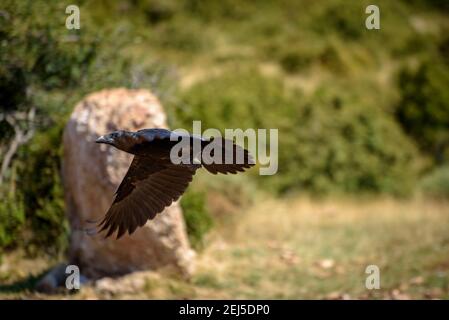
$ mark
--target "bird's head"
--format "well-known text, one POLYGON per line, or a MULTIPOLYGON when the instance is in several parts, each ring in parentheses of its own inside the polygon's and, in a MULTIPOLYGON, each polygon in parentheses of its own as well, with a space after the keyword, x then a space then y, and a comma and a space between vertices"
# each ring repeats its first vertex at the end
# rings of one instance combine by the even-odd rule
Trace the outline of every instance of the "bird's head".
POLYGON ((135 139, 133 132, 131 132, 120 130, 121 131, 116 131, 99 137, 95 142, 98 143, 108 144, 126 152, 129 152, 134 145, 135 139))

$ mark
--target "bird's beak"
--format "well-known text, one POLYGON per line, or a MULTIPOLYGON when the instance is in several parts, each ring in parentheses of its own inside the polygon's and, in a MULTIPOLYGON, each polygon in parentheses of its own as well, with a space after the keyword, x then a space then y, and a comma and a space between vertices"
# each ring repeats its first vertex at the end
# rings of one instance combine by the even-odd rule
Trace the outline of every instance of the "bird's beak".
POLYGON ((111 144, 113 143, 112 139, 104 136, 100 136, 95 142, 98 143, 111 144))

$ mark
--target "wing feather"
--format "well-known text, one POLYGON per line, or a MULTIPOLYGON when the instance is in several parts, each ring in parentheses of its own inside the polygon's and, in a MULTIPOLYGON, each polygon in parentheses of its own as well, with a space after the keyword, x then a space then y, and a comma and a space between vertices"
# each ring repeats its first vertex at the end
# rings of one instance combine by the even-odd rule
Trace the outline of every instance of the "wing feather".
POLYGON ((176 200, 182 195, 189 184, 199 165, 174 165, 170 163, 161 164, 153 159, 140 156, 135 156, 125 176, 117 189, 114 201, 103 219, 99 224, 100 232, 107 229, 106 237, 110 236, 117 231, 117 240, 127 232, 131 234, 140 226, 144 225, 148 219, 152 219, 166 207, 176 200))

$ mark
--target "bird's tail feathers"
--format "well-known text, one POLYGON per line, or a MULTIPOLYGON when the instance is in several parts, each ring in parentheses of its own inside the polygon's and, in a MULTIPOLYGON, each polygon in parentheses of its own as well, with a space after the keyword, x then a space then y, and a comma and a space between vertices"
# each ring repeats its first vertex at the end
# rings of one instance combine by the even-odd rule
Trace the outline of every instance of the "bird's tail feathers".
POLYGON ((223 174, 242 172, 255 165, 255 161, 249 152, 245 149, 236 144, 231 140, 220 138, 215 138, 207 143, 206 149, 208 147, 210 152, 203 153, 202 166, 212 174, 222 173, 223 174), (205 159, 203 154, 208 154, 210 158, 205 159))

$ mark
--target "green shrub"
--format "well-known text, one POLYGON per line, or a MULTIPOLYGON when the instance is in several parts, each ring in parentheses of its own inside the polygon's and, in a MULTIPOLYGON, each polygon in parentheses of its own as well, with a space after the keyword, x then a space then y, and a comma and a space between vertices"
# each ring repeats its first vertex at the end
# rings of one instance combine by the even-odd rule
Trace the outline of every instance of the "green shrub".
POLYGON ((151 34, 151 40, 154 44, 164 49, 170 49, 179 52, 195 53, 205 49, 210 50, 214 43, 213 39, 209 35, 207 31, 203 29, 201 24, 197 23, 195 20, 191 21, 181 18, 177 19, 174 19, 165 24, 157 26, 155 30, 151 34))
POLYGON ((19 234, 25 224, 25 212, 23 203, 20 198, 20 194, 15 191, 13 187, 9 186, 1 186, 0 189, 2 196, 0 200, 0 257, 3 250, 12 247, 18 243, 17 234, 19 234))
POLYGON ((412 5, 417 7, 421 9, 421 10, 426 9, 426 7, 439 11, 442 11, 448 13, 449 11, 449 5, 447 1, 443 0, 411 0, 413 1, 406 0, 408 1, 403 1, 410 5, 412 5))
MULTIPOLYGON (((64 26, 66 4, 39 0, 28 2, 6 0, 0 15, 0 32, 2 48, 0 52, 0 113, 24 111, 29 110, 32 106, 36 108, 36 117, 33 124, 36 130, 34 137, 27 143, 21 146, 15 155, 2 185, 0 197, 0 250, 22 245, 32 254, 44 250, 52 255, 63 252, 67 244, 68 226, 64 212, 64 200, 60 172, 60 165, 62 153, 62 132, 67 118, 76 102, 82 99, 87 93, 107 87, 149 87, 159 89, 158 84, 164 81, 164 72, 148 64, 133 63, 133 58, 123 54, 123 49, 132 41, 126 33, 104 31, 101 44, 97 39, 98 32, 88 14, 83 15, 82 30, 67 30, 64 26), (154 82, 153 75, 158 75, 158 81, 154 82)), ((0 147, 3 151, 8 147, 14 131, 7 121, 0 121, 0 147)))
POLYGON ((354 40, 360 38, 365 28, 364 23, 364 19, 359 18, 364 15, 364 10, 366 7, 357 2, 346 2, 342 3, 338 2, 334 2, 333 4, 328 5, 322 14, 317 17, 317 21, 314 25, 315 29, 321 33, 332 32, 337 32, 347 39, 354 40))
POLYGON ((184 218, 186 223, 187 231, 190 242, 194 248, 199 249, 203 248, 204 242, 204 238, 207 233, 211 228, 213 224, 213 221, 206 208, 205 198, 205 194, 201 192, 194 191, 189 189, 183 196, 180 203, 183 210, 184 218))
POLYGON ((43 132, 39 132, 28 144, 21 149, 19 156, 20 165, 18 169, 17 186, 23 195, 25 211, 30 227, 34 231, 28 240, 27 248, 31 253, 36 248, 47 248, 48 253, 55 254, 64 250, 67 244, 68 226, 65 215, 65 211, 63 189, 60 174, 60 161, 62 154, 62 135, 63 123, 43 132))
MULTIPOLYGON (((380 0, 382 31, 369 31, 364 28, 366 0, 361 3, 336 0, 321 2, 280 0, 275 2, 229 0, 214 2, 187 0, 80 1, 82 30, 68 30, 64 27, 66 2, 40 0, 30 1, 3 0, 0 12, 0 111, 28 110, 32 105, 37 107, 36 136, 15 157, 0 191, 0 249, 24 244, 29 248, 43 247, 50 252, 60 252, 65 246, 66 224, 60 176, 60 132, 72 107, 87 93, 107 87, 147 87, 160 96, 167 109, 171 126, 190 128, 192 120, 203 119, 203 127, 230 128, 279 128, 279 174, 272 177, 259 177, 256 169, 228 180, 218 178, 199 190, 210 191, 212 186, 219 188, 216 193, 244 208, 252 191, 244 192, 248 178, 257 186, 283 193, 300 189, 312 192, 381 192, 404 194, 412 188, 418 172, 419 155, 411 142, 398 127, 397 120, 424 152, 433 156, 437 164, 448 160, 447 134, 448 38, 445 34, 444 17, 436 11, 442 2, 417 0, 412 4, 380 0), (174 62, 182 68, 182 75, 193 73, 207 74, 209 66, 220 75, 196 84, 180 95, 181 104, 174 108, 168 106, 163 86, 171 86, 175 81, 166 78, 165 61, 174 62), (283 84, 283 79, 264 77, 258 73, 259 67, 278 62, 287 73, 299 73, 310 65, 315 73, 310 84, 320 83, 323 87, 308 97, 283 84), (393 120, 387 111, 398 88, 390 84, 389 69, 408 58, 429 59, 417 71, 403 70, 398 82, 401 98, 393 120), (424 33, 411 24, 419 8, 417 17, 431 28, 424 33), (366 82, 383 82, 382 86, 365 86, 366 82), (152 64, 154 54, 161 60, 157 66, 152 64), (346 77, 347 83, 338 82, 346 77)), ((0 148, 5 147, 12 137, 13 129, 6 121, 0 121, 0 148)), ((192 221, 209 219, 202 209, 195 209, 192 221)), ((191 204, 203 208, 199 195, 191 204)), ((188 194, 183 201, 190 202, 188 194)))
POLYGON ((449 166, 445 166, 441 167, 435 169, 431 172, 422 178, 420 185, 420 189, 424 195, 439 199, 449 199, 449 166))
POLYGON ((416 140, 421 149, 431 155, 437 164, 441 164, 449 159, 449 89, 449 66, 436 60, 422 63, 417 70, 404 69, 400 72, 398 80, 399 87, 401 94, 401 98, 395 112, 397 119, 407 133, 416 140))
POLYGON ((192 120, 201 120, 203 131, 207 128, 217 128, 221 130, 225 128, 279 128, 279 172, 272 177, 258 176, 256 170, 251 171, 260 186, 283 193, 291 190, 304 189, 310 192, 328 193, 333 192, 381 192, 397 194, 407 194, 412 190, 419 168, 417 162, 419 156, 411 142, 403 134, 389 114, 383 111, 372 103, 338 88, 333 91, 319 90, 310 98, 306 98, 299 92, 287 90, 279 79, 262 77, 256 70, 230 71, 225 74, 194 85, 183 96, 184 105, 177 110, 178 123, 190 129, 192 120))
POLYGON ((402 133, 390 116, 379 108, 343 93, 318 92, 310 100, 298 107, 291 134, 286 133, 287 138, 280 135, 280 139, 290 139, 289 143, 280 144, 279 164, 280 168, 278 178, 280 190, 287 190, 293 187, 306 189, 318 193, 340 192, 347 193, 369 192, 373 193, 408 194, 412 191, 419 169, 419 155, 413 145, 402 133))
POLYGON ((340 52, 335 44, 336 43, 331 43, 325 47, 320 54, 319 53, 318 59, 321 65, 322 65, 331 71, 338 74, 343 74, 346 70, 346 66, 342 60, 341 57, 340 52))
POLYGON ((300 53, 293 51, 292 51, 285 53, 280 59, 280 63, 282 67, 286 72, 291 73, 295 73, 299 71, 303 68, 307 66, 311 60, 309 57, 301 55, 300 53))
MULTIPOLYGON (((84 74, 95 57, 95 46, 92 40, 79 34, 78 45, 74 46, 65 40, 68 31, 59 25, 57 20, 45 17, 54 10, 65 9, 58 4, 48 4, 44 1, 37 1, 27 4, 22 2, 6 1, 0 19, 0 32, 2 39, 0 78, 0 105, 2 112, 14 112, 30 110, 31 106, 36 109, 36 118, 32 121, 37 133, 29 143, 20 147, 12 161, 2 189, 12 188, 1 198, 0 217, 7 220, 2 224, 0 248, 5 249, 22 244, 30 253, 37 247, 44 248, 48 252, 54 253, 63 251, 66 241, 67 225, 65 221, 62 191, 59 174, 59 165, 61 153, 61 130, 63 124, 61 116, 70 109, 64 102, 69 101, 63 95, 83 81, 84 74)), ((2 147, 8 147, 13 133, 12 126, 3 120, 0 124, 0 131, 5 133, 0 141, 2 147)), ((23 127, 28 124, 19 121, 19 126, 23 127)))
POLYGON ((177 9, 176 1, 164 0, 152 0, 148 1, 136 1, 130 4, 135 6, 142 11, 143 11, 148 21, 152 24, 157 24, 171 19, 175 14, 177 9))

